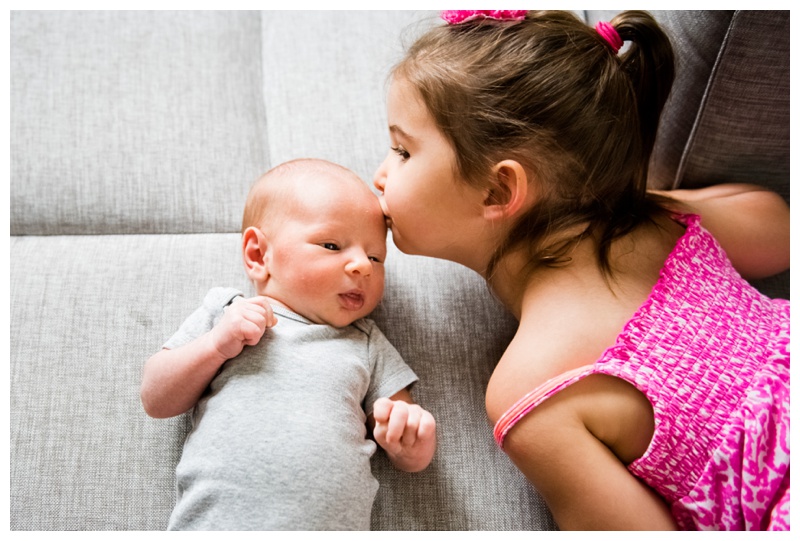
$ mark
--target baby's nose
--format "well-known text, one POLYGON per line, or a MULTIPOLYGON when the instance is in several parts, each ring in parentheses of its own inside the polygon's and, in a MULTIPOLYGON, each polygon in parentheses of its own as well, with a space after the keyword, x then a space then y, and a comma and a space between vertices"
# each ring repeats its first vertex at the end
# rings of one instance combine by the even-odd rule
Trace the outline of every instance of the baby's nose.
POLYGON ((350 273, 357 273, 368 277, 371 273, 372 267, 372 263, 366 253, 362 253, 360 254, 355 254, 346 265, 346 271, 350 273))

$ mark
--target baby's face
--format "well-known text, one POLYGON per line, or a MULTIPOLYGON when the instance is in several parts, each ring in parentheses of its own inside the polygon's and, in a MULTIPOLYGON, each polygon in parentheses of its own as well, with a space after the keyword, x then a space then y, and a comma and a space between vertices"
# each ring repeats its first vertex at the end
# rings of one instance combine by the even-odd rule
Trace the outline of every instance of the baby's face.
POLYGON ((379 304, 384 288, 384 261, 386 257, 386 226, 379 200, 363 183, 321 180, 317 183, 306 182, 288 211, 286 219, 275 225, 268 235, 268 253, 270 275, 263 293, 299 314, 316 323, 342 327, 368 315, 379 304))

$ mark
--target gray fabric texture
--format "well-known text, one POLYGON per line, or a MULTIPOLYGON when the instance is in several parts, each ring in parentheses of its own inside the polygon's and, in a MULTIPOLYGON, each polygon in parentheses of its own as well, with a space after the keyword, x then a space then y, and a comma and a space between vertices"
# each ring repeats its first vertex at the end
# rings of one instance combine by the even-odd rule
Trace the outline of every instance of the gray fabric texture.
POLYGON ((736 11, 733 16, 711 74, 701 106, 676 176, 676 186, 687 188, 707 186, 722 181, 755 183, 768 187, 789 199, 789 118, 790 101, 789 88, 789 11, 736 11))
POLYGON ((710 75, 713 69, 729 26, 733 11, 655 11, 651 12, 670 38, 675 53, 675 81, 663 112, 649 170, 651 187, 662 189, 671 189, 679 186, 678 170, 705 94, 710 75))
POLYGON ((261 85, 261 30, 258 12, 27 12, 11 13, 11 208, 11 233, 15 235, 231 232, 239 230, 243 205, 249 184, 267 168, 266 131, 261 85))
POLYGON ((15 530, 163 530, 175 499, 174 472, 188 424, 188 417, 159 420, 147 418, 138 399, 142 365, 195 307, 192 301, 218 282, 247 287, 238 257, 239 235, 18 236, 11 239, 10 317, 10 529, 15 530), (38 258, 48 257, 45 265, 38 258))
POLYGON ((555 525, 542 499, 494 442, 484 407, 486 385, 497 362, 514 334, 516 322, 492 296, 483 280, 470 270, 450 262, 402 254, 390 242, 386 276, 386 295, 371 317, 420 378, 413 390, 414 399, 433 414, 437 422, 438 448, 430 467, 410 477, 392 468, 385 456, 378 452, 373 459, 373 468, 381 486, 376 498, 372 519, 373 530, 530 530, 553 529, 555 525))
POLYGON ((385 100, 389 70, 401 57, 404 44, 429 27, 438 23, 438 12, 392 11, 353 12, 345 11, 273 12, 262 13, 264 99, 266 111, 270 161, 275 165, 294 158, 315 157, 339 163, 351 169, 371 185, 374 173, 389 150, 385 100))
POLYGON ((676 53, 676 82, 664 112, 651 168, 652 183, 661 188, 708 186, 722 181, 758 183, 780 193, 788 202, 789 141, 789 11, 697 11, 683 12, 657 11, 653 14, 671 36, 676 53))
MULTIPOLYGON (((163 530, 175 502, 175 470, 189 426, 189 416, 157 421, 146 416, 138 399, 142 364, 196 307, 196 302, 209 288, 223 284, 250 291, 241 263, 239 227, 243 203, 251 182, 270 166, 301 155, 326 158, 354 169, 368 183, 389 148, 385 114, 386 72, 412 37, 437 20, 433 12, 22 12, 10 13, 10 526, 12 530, 163 530)), ((543 501, 493 441, 483 405, 486 383, 516 327, 478 276, 454 264, 401 254, 389 243, 386 295, 371 317, 420 378, 412 395, 437 418, 439 447, 430 468, 416 475, 396 471, 380 451, 372 457, 372 471, 380 483, 371 518, 372 528, 388 530, 526 530, 555 528, 543 501)), ((780 13, 735 12, 730 30, 711 13, 671 12, 663 17, 680 37, 686 62, 702 62, 670 107, 680 134, 668 137, 670 172, 683 163, 679 186, 746 178, 788 193, 788 118, 775 110, 788 103, 788 38, 780 13), (755 122, 742 116, 763 109, 755 122)), ((777 284, 788 292, 788 275, 777 284)))
MULTIPOLYGON (((187 437, 177 469, 177 503, 168 523, 171 530, 368 530, 377 481, 371 473, 370 460, 377 447, 374 441, 367 438, 366 419, 378 397, 391 396, 414 383, 418 379, 372 321, 364 319, 342 328, 314 324, 291 311, 272 306, 279 323, 267 330, 257 345, 245 348, 240 355, 226 362, 192 412, 193 428, 187 437)), ((210 331, 219 321, 232 298, 239 293, 235 289, 217 287, 208 292, 199 308, 185 321, 165 346, 171 349, 187 343, 210 331)))

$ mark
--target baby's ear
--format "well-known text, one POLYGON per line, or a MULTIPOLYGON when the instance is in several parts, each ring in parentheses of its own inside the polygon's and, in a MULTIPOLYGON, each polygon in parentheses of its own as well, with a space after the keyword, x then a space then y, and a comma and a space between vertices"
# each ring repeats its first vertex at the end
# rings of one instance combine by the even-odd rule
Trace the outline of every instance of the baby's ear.
POLYGON ((523 166, 515 160, 503 160, 495 165, 492 170, 492 185, 486 189, 484 202, 484 218, 491 220, 505 219, 516 216, 519 212, 527 207, 528 191, 529 187, 527 174, 523 166))
POLYGON ((260 229, 251 226, 246 229, 242 236, 242 249, 243 261, 246 273, 252 282, 265 282, 269 276, 268 247, 266 236, 260 229))

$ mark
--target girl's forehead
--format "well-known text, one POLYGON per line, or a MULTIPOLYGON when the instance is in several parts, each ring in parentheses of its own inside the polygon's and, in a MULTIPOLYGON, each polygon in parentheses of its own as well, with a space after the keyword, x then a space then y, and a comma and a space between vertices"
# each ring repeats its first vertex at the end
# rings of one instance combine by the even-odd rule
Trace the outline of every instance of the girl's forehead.
POLYGON ((395 79, 390 87, 387 111, 390 131, 398 135, 411 138, 424 131, 437 128, 434 120, 417 89, 403 79, 395 79))
POLYGON ((399 112, 405 111, 411 114, 427 113, 427 109, 418 90, 406 80, 402 78, 395 78, 392 82, 389 91, 389 104, 390 108, 397 108, 399 112))

